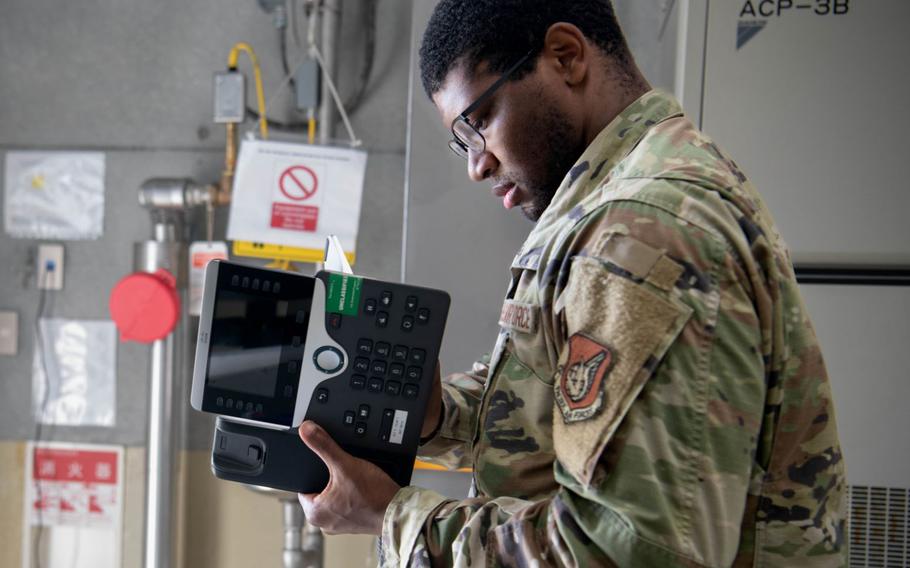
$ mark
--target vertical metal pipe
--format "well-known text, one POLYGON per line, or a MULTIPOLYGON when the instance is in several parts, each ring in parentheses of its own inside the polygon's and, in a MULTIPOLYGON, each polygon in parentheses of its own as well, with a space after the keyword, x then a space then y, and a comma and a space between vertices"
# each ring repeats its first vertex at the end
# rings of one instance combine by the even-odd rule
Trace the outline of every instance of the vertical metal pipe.
POLYGON ((277 498, 282 505, 283 525, 283 539, 282 562, 283 568, 322 568, 324 564, 324 536, 320 529, 307 522, 296 494, 259 486, 247 485, 247 488, 256 493, 277 498))
MULTIPOLYGON (((174 524, 174 506, 176 467, 176 433, 179 423, 176 413, 175 388, 175 375, 179 365, 176 343, 182 331, 179 326, 167 338, 153 342, 151 351, 149 408, 147 440, 145 514, 144 567, 149 568, 169 568, 173 561, 172 528, 174 524)), ((137 243, 135 251, 135 268, 140 271, 153 272, 162 268, 171 271, 180 287, 182 283, 183 249, 178 240, 177 222, 172 219, 156 219, 153 230, 154 240, 137 243)))
MULTIPOLYGON (((323 568, 324 564, 324 536, 321 530, 308 522, 307 522, 304 516, 303 521, 303 534, 301 546, 306 558, 308 558, 308 568, 323 568)), ((295 504, 300 508, 299 502, 295 504)))
POLYGON ((168 568, 171 564, 171 531, 173 514, 174 449, 173 420, 174 363, 174 333, 163 340, 155 341, 152 347, 148 443, 147 454, 147 483, 145 505, 145 568, 168 568))
POLYGON ((284 545, 282 554, 283 564, 283 568, 304 568, 305 564, 305 556, 302 547, 302 531, 305 520, 301 506, 297 500, 283 499, 281 501, 283 509, 284 531, 284 545))
MULTIPOLYGON (((342 0, 324 0, 322 7, 321 36, 321 50, 325 65, 324 72, 330 75, 337 86, 337 39, 340 31, 342 0)), ((319 143, 325 145, 332 141, 336 119, 335 103, 328 86, 328 81, 322 81, 319 114, 319 143)))

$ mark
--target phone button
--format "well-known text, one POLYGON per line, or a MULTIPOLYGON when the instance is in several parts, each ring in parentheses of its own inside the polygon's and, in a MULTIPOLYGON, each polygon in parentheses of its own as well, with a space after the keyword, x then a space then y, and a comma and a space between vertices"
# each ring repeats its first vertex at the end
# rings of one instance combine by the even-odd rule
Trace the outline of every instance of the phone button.
POLYGON ((324 373, 333 373, 341 369, 344 359, 342 353, 336 348, 328 346, 318 348, 314 355, 314 360, 317 368, 324 373))

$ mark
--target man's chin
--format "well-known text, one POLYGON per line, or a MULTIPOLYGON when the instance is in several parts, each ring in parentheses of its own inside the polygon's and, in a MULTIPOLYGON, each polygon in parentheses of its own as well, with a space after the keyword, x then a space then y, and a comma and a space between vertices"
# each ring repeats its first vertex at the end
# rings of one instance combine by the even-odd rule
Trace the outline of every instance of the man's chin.
POLYGON ((536 223, 544 213, 546 207, 541 207, 540 205, 535 203, 529 204, 524 204, 520 207, 522 215, 527 219, 532 222, 536 223))
POLYGON ((536 192, 532 193, 532 197, 526 202, 520 205, 523 216, 529 220, 536 223, 541 218, 553 199, 555 191, 552 194, 548 193, 536 192))

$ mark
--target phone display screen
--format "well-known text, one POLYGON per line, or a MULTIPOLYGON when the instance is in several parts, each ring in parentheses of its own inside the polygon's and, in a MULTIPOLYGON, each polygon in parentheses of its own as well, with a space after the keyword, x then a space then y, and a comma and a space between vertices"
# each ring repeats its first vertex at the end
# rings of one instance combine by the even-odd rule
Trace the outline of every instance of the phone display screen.
POLYGON ((256 420, 277 419, 293 414, 312 302, 314 283, 312 278, 299 275, 266 272, 254 268, 224 263, 220 267, 211 321, 208 360, 205 383, 208 406, 217 412, 256 420))

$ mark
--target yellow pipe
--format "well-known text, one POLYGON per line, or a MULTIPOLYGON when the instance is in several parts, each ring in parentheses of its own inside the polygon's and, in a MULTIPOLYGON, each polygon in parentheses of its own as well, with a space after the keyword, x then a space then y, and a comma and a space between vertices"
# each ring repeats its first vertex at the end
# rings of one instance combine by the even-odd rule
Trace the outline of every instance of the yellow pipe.
POLYGON ((308 119, 308 140, 309 144, 315 144, 316 128, 316 119, 312 117, 308 119))
POLYGON ((257 58, 252 48, 249 44, 243 42, 239 42, 234 45, 229 54, 228 61, 228 68, 234 71, 237 67, 240 51, 246 52, 250 59, 253 67, 257 98, 258 110, 260 118, 259 123, 261 135, 263 139, 268 139, 268 129, 266 115, 266 108, 263 85, 260 66, 257 58))
POLYGON ((236 164, 237 150, 236 151, 237 137, 237 125, 234 123, 226 123, 225 166, 222 175, 217 196, 217 204, 222 205, 230 204, 232 187, 236 164))

